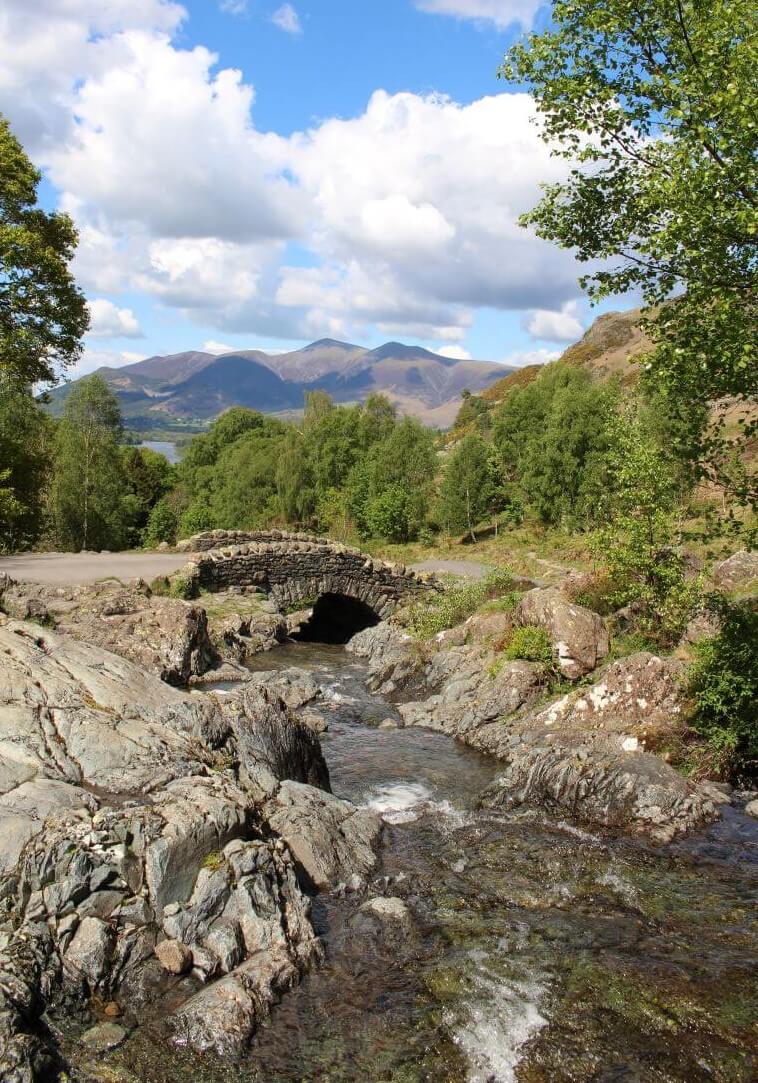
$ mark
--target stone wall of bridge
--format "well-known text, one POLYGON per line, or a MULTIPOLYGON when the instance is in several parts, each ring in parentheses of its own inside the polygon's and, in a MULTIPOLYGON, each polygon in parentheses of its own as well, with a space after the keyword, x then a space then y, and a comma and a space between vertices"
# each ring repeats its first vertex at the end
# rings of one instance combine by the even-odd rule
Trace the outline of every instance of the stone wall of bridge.
POLYGON ((264 590, 282 609, 311 602, 325 594, 341 595, 363 602, 380 618, 388 617, 398 606, 429 587, 429 583, 401 565, 377 560, 358 550, 323 538, 304 534, 273 531, 247 533, 214 531, 197 535, 180 544, 190 555, 190 564, 179 575, 191 575, 200 590, 214 592, 235 588, 264 590))

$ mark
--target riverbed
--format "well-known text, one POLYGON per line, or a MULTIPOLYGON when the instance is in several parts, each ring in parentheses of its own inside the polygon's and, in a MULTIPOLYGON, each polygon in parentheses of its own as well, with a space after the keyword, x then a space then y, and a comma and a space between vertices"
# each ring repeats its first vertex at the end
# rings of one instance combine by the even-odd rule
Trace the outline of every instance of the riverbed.
POLYGON ((144 1083, 204 1081, 208 1083, 353 1083, 384 1080, 399 1083, 538 1083, 662 1081, 744 1083, 756 1078, 756 897, 758 893, 758 828, 744 816, 728 809, 724 821, 692 839, 663 848, 585 830, 541 812, 508 814, 478 809, 478 796, 497 773, 497 764, 440 734, 413 728, 379 728, 380 721, 399 718, 391 703, 365 690, 363 663, 337 646, 289 644, 256 659, 255 669, 306 668, 319 675, 329 729, 321 736, 335 794, 379 811, 385 823, 381 862, 366 893, 341 892, 314 898, 314 921, 327 949, 325 963, 285 996, 243 1060, 235 1064, 172 1051, 162 1038, 160 1022, 140 1028, 114 1058, 144 1083), (361 903, 375 894, 402 898, 413 914, 413 931, 385 943, 354 936, 350 922, 361 903))

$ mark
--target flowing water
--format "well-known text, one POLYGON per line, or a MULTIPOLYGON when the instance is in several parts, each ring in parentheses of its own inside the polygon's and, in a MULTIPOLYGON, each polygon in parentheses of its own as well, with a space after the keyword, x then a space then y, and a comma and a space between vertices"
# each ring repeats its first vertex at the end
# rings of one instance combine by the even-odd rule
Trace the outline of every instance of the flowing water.
POLYGON ((758 885, 758 832, 754 823, 735 811, 698 838, 660 849, 582 829, 535 813, 503 814, 477 808, 478 795, 495 775, 498 765, 442 735, 419 729, 378 729, 380 720, 397 716, 389 703, 365 691, 363 664, 340 647, 290 644, 260 658, 257 669, 295 665, 317 671, 324 685, 329 727, 322 740, 335 794, 377 810, 385 824, 381 861, 372 880, 371 893, 402 897, 414 915, 415 931, 407 938, 369 941, 352 933, 349 920, 366 896, 335 894, 314 899, 314 920, 326 946, 326 962, 283 999, 241 1064, 169 1053, 149 1054, 149 1034, 136 1035, 120 1054, 145 1083, 198 1080, 210 1083, 360 1083, 385 1080, 394 1083, 538 1083, 664 1081, 743 1083, 756 1078, 756 889, 758 885))

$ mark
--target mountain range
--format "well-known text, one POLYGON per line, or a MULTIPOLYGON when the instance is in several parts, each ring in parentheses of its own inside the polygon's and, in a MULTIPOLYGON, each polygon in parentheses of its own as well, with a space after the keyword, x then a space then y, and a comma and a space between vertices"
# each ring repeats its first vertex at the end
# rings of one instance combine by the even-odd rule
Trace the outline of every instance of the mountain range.
MULTIPOLYGON (((372 349, 331 339, 322 339, 298 350, 281 354, 269 354, 257 349, 217 354, 198 351, 156 356, 119 368, 103 367, 97 370, 116 393, 128 427, 147 430, 193 419, 208 421, 235 404, 270 413, 292 413, 302 409, 305 391, 325 389, 338 403, 364 401, 371 392, 381 392, 391 399, 402 413, 416 416, 427 424, 444 428, 451 424, 460 404, 462 390, 481 391, 513 370, 495 362, 455 359, 394 341, 372 349)), ((52 391, 50 409, 58 414, 76 380, 52 391)))

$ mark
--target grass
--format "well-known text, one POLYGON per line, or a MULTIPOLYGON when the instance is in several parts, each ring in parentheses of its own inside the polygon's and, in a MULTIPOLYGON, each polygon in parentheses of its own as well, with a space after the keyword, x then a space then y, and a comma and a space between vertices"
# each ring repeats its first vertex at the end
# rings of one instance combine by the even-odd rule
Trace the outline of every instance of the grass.
POLYGON ((482 605, 513 594, 513 578, 509 569, 501 568, 495 570, 483 579, 460 586, 451 586, 442 593, 411 605, 405 610, 403 622, 412 634, 421 639, 427 639, 459 624, 475 613, 482 605))

